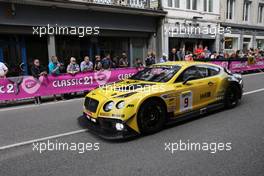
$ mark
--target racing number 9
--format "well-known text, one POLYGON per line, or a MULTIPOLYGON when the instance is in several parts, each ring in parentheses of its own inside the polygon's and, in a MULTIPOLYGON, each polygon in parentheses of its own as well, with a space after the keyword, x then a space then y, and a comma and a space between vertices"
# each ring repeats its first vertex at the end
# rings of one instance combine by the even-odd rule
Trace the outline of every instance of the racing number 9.
POLYGON ((193 95, 191 91, 187 91, 189 92, 185 92, 181 93, 180 98, 180 112, 181 112, 185 111, 190 110, 192 109, 193 99, 193 95))

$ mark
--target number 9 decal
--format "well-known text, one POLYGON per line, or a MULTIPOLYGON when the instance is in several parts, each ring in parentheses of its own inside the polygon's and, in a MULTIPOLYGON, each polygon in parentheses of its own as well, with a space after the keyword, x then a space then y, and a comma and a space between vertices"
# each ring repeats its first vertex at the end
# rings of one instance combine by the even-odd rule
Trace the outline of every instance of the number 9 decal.
POLYGON ((191 110, 192 108, 193 100, 193 96, 192 92, 185 92, 181 94, 180 97, 180 112, 187 111, 187 110, 191 110))

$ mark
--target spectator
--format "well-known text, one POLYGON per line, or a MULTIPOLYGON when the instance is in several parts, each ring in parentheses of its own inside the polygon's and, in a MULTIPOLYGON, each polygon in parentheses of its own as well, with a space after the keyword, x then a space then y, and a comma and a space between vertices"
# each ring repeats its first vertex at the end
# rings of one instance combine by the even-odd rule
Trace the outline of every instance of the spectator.
MULTIPOLYGON (((48 66, 49 70, 49 73, 53 75, 58 76, 60 74, 60 70, 62 66, 61 62, 60 64, 57 57, 56 56, 52 56, 51 59, 51 60, 48 66)), ((57 101, 57 99, 56 95, 52 95, 54 96, 54 101, 57 101)), ((63 94, 62 96, 61 94, 61 99, 64 100, 63 94)))
POLYGON ((52 56, 51 61, 48 66, 49 70, 49 73, 53 75, 59 75, 60 73, 60 68, 62 65, 63 64, 59 63, 58 58, 56 56, 52 56))
POLYGON ((105 69, 110 69, 112 65, 112 63, 111 59, 110 54, 107 54, 105 58, 103 59, 101 63, 102 63, 102 68, 105 69))
POLYGON ((202 47, 201 43, 195 51, 194 54, 198 56, 202 53, 204 52, 203 45, 202 47))
POLYGON ((122 67, 120 68, 124 67, 128 67, 128 62, 126 53, 122 53, 122 55, 119 61, 119 67, 122 67))
POLYGON ((151 65, 156 63, 156 54, 153 52, 151 52, 151 65))
MULTIPOLYGON (((76 61, 77 60, 73 57, 71 57, 70 60, 70 62, 68 66, 67 67, 67 73, 72 74, 70 75, 74 75, 80 72, 80 68, 76 61)), ((76 96, 76 93, 71 93, 69 94, 65 94, 66 99, 73 98, 73 96, 76 96)))
POLYGON ((5 78, 8 72, 8 69, 6 65, 2 62, 0 62, 0 78, 5 78))
POLYGON ((41 66, 40 63, 39 59, 34 59, 33 64, 33 66, 31 68, 31 72, 32 76, 38 79, 40 76, 45 76, 47 75, 47 71, 44 69, 45 68, 41 66))
POLYGON ((210 59, 217 59, 217 52, 215 51, 211 54, 210 59))
POLYGON ((171 52, 169 56, 169 61, 179 61, 179 59, 177 55, 177 51, 176 48, 172 48, 171 52))
POLYGON ((229 59, 230 57, 228 53, 226 51, 224 54, 224 59, 229 59))
POLYGON ((81 62, 80 66, 81 72, 84 72, 93 70, 93 64, 90 60, 88 56, 85 56, 83 61, 81 62))
POLYGON ((118 68, 118 62, 119 58, 118 57, 114 57, 111 63, 112 63, 111 66, 111 68, 118 68))
POLYGON ((160 59, 160 63, 168 62, 167 61, 167 56, 164 52, 163 55, 160 59))
POLYGON ((198 59, 205 59, 205 53, 203 52, 196 56, 197 58, 198 59))
POLYGON ((145 64, 146 66, 150 66, 151 64, 151 54, 150 51, 147 55, 147 57, 145 59, 145 64))
POLYGON ((96 55, 95 58, 94 70, 98 71, 102 69, 102 66, 101 59, 100 55, 96 55))
POLYGON ((189 51, 185 57, 185 61, 193 61, 193 54, 190 52, 189 51))
POLYGON ((217 59, 221 59, 220 60, 225 58, 225 56, 223 52, 219 52, 218 56, 217 54, 217 59))
POLYGON ((136 64, 135 62, 136 67, 143 67, 144 66, 141 59, 140 58, 136 58, 136 64))
POLYGON ((74 75, 79 72, 80 72, 80 68, 78 64, 76 63, 76 59, 73 57, 70 58, 70 63, 67 67, 67 73, 74 75))
POLYGON ((177 56, 178 60, 182 61, 182 59, 183 61, 185 57, 185 53, 184 48, 179 48, 181 49, 177 52, 177 56))
POLYGON ((211 51, 207 48, 209 47, 205 46, 204 51, 204 55, 205 59, 209 59, 211 54, 211 51))
POLYGON ((234 56, 234 58, 242 58, 243 56, 242 57, 243 53, 242 55, 241 50, 237 50, 234 56))
POLYGON ((151 66, 149 65, 155 64, 156 61, 154 60, 156 60, 155 55, 155 53, 153 52, 149 52, 146 59, 145 58, 145 62, 146 66, 151 66))
MULTIPOLYGON (((39 59, 34 59, 33 64, 33 66, 31 68, 31 72, 32 76, 38 80, 40 76, 45 76, 47 75, 47 71, 40 65, 40 63, 39 59)), ((35 104, 41 104, 41 98, 42 97, 39 96, 35 97, 35 104)))

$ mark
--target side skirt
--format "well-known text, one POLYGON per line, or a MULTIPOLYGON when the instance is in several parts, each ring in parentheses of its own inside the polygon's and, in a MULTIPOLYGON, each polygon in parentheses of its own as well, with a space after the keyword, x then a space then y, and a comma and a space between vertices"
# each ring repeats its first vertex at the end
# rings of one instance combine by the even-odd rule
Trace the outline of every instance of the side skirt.
POLYGON ((224 104, 223 102, 219 102, 217 103, 211 104, 203 108, 196 110, 185 113, 184 114, 173 117, 169 117, 167 124, 167 125, 171 125, 176 123, 191 119, 195 117, 197 117, 204 114, 218 110, 222 109, 223 107, 224 109, 224 104))

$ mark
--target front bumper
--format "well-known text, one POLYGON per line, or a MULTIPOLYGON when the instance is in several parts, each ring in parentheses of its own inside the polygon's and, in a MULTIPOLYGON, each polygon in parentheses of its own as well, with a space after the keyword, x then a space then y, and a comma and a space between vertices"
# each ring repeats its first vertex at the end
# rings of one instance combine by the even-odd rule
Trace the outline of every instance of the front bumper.
POLYGON ((82 118, 86 119, 87 123, 86 122, 86 126, 89 130, 91 132, 100 137, 104 139, 113 140, 121 139, 125 139, 133 137, 138 136, 138 133, 136 132, 127 125, 120 120, 116 119, 114 119, 98 117, 95 122, 88 118, 87 117, 86 113, 83 113, 83 114, 82 118), (124 129, 122 131, 118 131, 115 127, 116 122, 117 123, 121 123, 124 125, 124 129))

